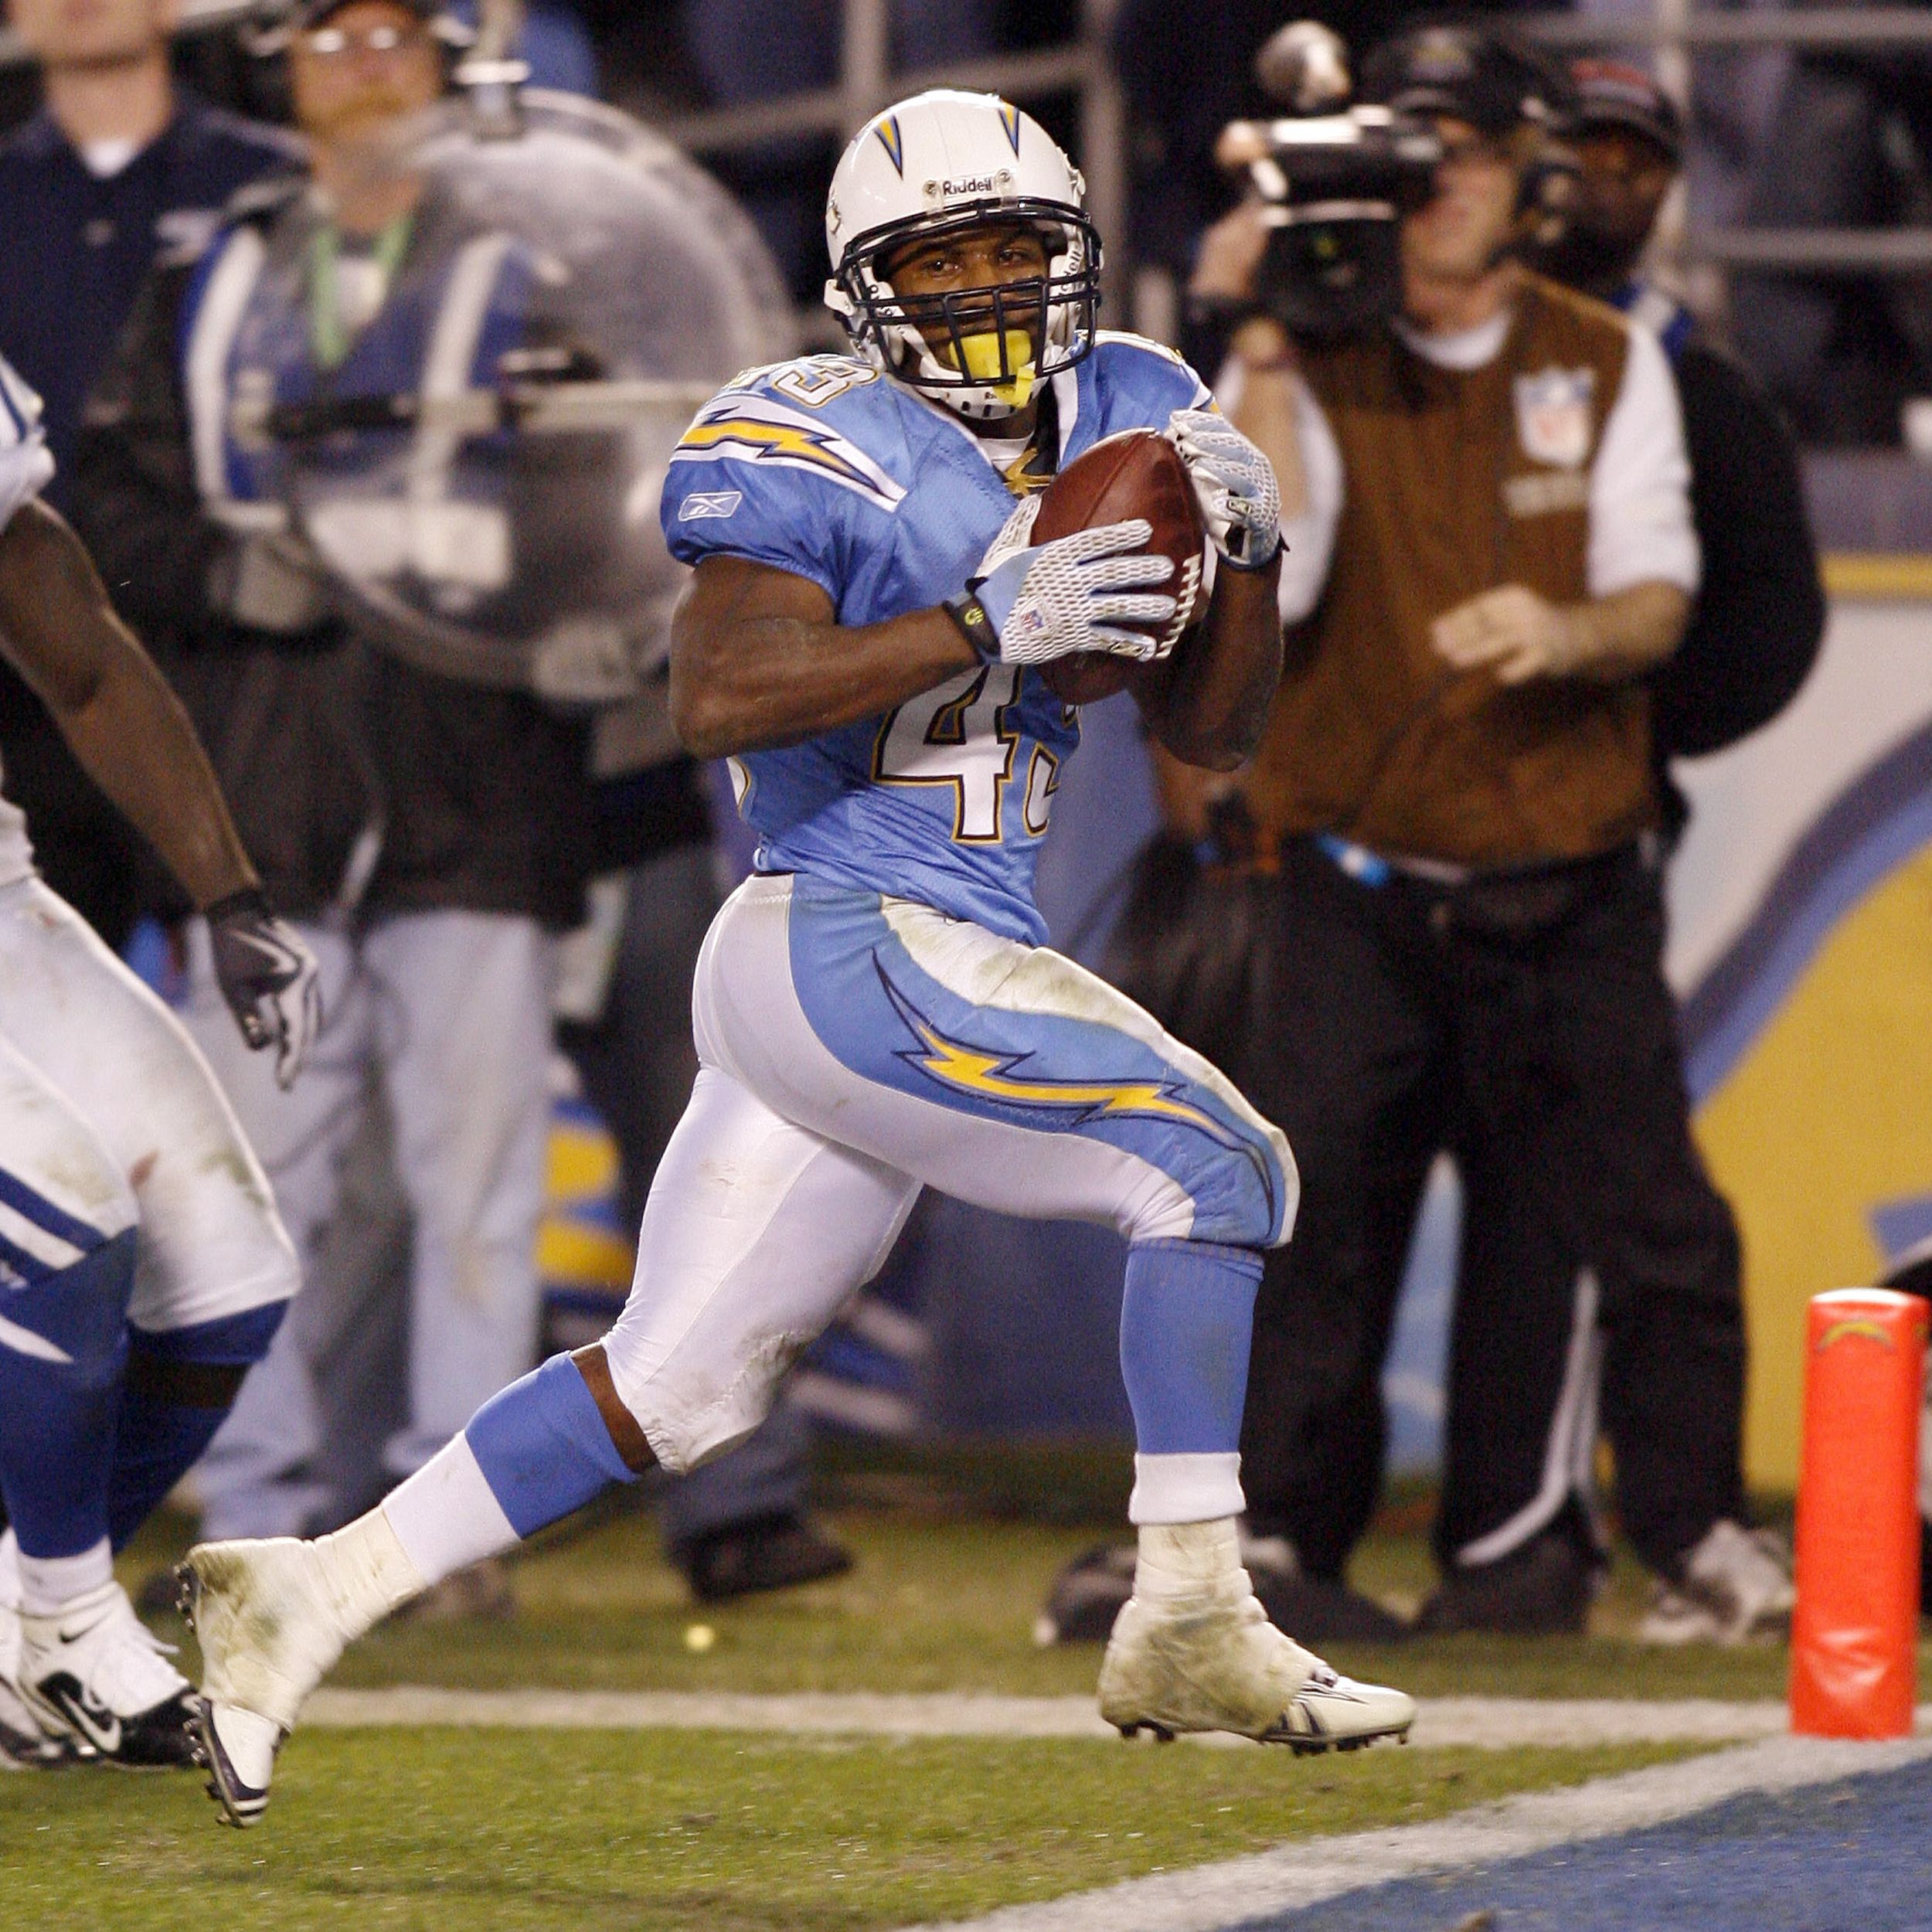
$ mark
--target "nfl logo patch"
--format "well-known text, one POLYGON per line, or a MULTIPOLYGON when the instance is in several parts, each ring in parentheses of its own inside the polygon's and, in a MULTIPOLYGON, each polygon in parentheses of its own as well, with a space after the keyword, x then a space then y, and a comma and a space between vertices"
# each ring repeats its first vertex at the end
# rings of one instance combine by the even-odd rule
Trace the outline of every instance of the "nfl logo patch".
POLYGON ((1568 468, 1580 468, 1589 455, 1592 440, 1591 403, 1595 372, 1589 369, 1562 369, 1553 367, 1536 374, 1517 376, 1513 386, 1519 436, 1523 451, 1532 461, 1568 468))

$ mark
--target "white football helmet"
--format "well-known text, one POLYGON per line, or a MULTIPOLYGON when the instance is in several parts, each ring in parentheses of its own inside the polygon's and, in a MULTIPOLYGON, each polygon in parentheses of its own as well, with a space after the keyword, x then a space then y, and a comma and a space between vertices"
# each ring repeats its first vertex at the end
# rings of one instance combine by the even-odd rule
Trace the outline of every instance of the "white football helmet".
POLYGON ((825 232, 834 274, 825 294, 860 357, 968 418, 995 421, 1023 410, 1044 379, 1080 361, 1094 345, 1100 243, 1085 208, 1085 182, 1068 158, 1030 116, 993 95, 932 89, 878 115, 856 135, 838 163, 828 202, 825 232), (900 298, 879 270, 882 260, 909 242, 934 239, 998 222, 1019 222, 1036 229, 1047 241, 1048 264, 1045 279, 972 287, 939 295, 900 298), (934 352, 934 341, 949 343, 951 360, 934 352))

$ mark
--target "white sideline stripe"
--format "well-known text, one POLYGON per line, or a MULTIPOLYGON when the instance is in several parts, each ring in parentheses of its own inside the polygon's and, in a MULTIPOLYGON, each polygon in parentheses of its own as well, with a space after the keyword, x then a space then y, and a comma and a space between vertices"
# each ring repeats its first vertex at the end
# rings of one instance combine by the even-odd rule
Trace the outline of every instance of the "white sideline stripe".
POLYGON ((1677 1764, 1655 1767, 1563 1790, 1515 1797, 1436 1822, 1317 1839, 1216 1865, 1162 1873, 1039 1904, 1005 1908, 969 1921, 951 1923, 945 1932, 1217 1932, 1393 1880, 1490 1866, 1556 1846, 1641 1829, 1708 1809, 1742 1794, 1786 1791, 1932 1758, 1932 1737, 1868 1744, 1784 1736, 1677 1764))
MULTIPOLYGON (((304 1708, 303 1724, 343 1728, 427 1726, 551 1729, 706 1729, 886 1736, 1118 1739, 1087 1698, 949 1694, 609 1692, 533 1690, 483 1691, 403 1686, 386 1689, 320 1689, 304 1708)), ((1536 1746, 1577 1747, 1630 1742, 1727 1743, 1777 1737, 1787 1727, 1786 1709, 1781 1703, 1467 1697, 1424 1701, 1412 1736, 1417 1747, 1505 1748, 1536 1746)), ((1932 1704, 1920 1708, 1919 1729, 1932 1733, 1932 1704)), ((1247 1748, 1246 1740, 1220 1736, 1197 1741, 1247 1748)))

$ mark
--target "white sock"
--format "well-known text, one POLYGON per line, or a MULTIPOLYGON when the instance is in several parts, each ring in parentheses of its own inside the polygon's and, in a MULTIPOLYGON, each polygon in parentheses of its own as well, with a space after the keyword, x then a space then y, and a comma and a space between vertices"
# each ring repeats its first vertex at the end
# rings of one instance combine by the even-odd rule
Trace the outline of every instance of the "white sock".
POLYGON ((332 1606, 346 1641, 359 1636, 427 1588, 428 1583, 400 1546, 379 1505, 338 1531, 315 1539, 311 1546, 321 1563, 331 1590, 332 1606))
POLYGON ((1246 1595, 1250 1593, 1250 1581, 1240 1562, 1236 1519, 1232 1516, 1193 1523, 1143 1525, 1139 1530, 1134 1595, 1145 1603, 1246 1595))
POLYGON ((456 1571, 513 1547, 520 1539, 492 1492, 466 1437, 460 1434, 389 1495, 381 1506, 400 1549, 423 1580, 418 1589, 427 1587, 456 1571))
POLYGON ((1246 1506, 1240 1481, 1240 1458, 1237 1451, 1209 1453, 1135 1454, 1135 1484, 1129 1502, 1129 1520, 1136 1525, 1199 1523, 1240 1515, 1246 1506))
POLYGON ((20 1554, 16 1536, 11 1526, 0 1534, 0 1611, 19 1611, 21 1605, 20 1554))
POLYGON ((75 1556, 56 1558, 38 1558, 19 1552, 19 1606, 25 1615, 55 1614, 73 1600, 100 1589, 113 1581, 111 1550, 104 1536, 96 1546, 75 1556))

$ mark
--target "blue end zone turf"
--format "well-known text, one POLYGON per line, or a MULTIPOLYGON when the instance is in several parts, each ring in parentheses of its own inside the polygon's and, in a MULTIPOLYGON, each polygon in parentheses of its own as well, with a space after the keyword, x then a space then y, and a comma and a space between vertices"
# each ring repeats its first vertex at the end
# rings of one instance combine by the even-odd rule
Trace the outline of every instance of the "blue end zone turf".
POLYGON ((1474 1874, 1404 1881, 1357 1891, 1284 1915, 1243 1922, 1243 1932, 1447 1932, 1487 1912, 1498 1932, 1925 1932, 1932 1927, 1932 1764, 1921 1762, 1902 1769, 1787 1792, 1746 1796, 1672 1823, 1624 1835, 1557 1848, 1474 1874))

